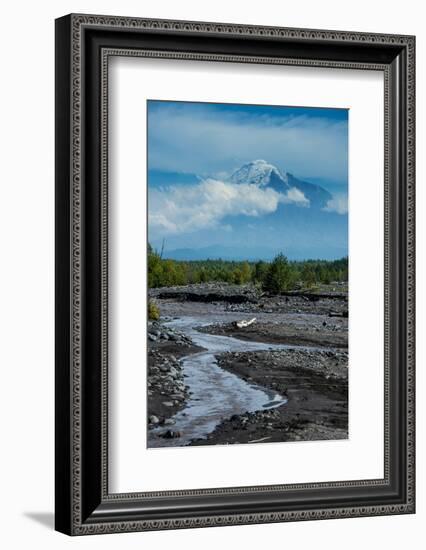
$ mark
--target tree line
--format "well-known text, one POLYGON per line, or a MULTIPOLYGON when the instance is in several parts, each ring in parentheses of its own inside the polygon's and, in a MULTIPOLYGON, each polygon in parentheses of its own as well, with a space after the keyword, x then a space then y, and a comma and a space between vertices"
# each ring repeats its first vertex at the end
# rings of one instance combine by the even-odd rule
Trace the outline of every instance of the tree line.
POLYGON ((161 254, 148 245, 148 284, 149 288, 165 287, 208 282, 221 282, 237 284, 255 283, 268 292, 277 293, 302 287, 312 288, 319 284, 329 284, 333 282, 346 282, 348 278, 348 257, 332 261, 321 260, 289 261, 285 255, 279 253, 271 262, 263 261, 252 262, 248 261, 206 260, 186 261, 180 261, 162 258, 161 254))

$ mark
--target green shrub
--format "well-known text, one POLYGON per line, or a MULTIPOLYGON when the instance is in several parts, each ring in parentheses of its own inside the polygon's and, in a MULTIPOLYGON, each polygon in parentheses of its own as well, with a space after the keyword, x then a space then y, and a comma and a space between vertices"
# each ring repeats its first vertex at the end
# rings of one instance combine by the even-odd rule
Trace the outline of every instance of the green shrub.
POLYGON ((255 283, 259 283, 263 285, 267 275, 269 267, 268 263, 264 261, 259 261, 255 263, 253 275, 253 280, 255 283))
POLYGON ((302 270, 302 272, 301 277, 302 281, 307 288, 312 288, 316 283, 316 275, 314 270, 313 267, 308 264, 305 264, 302 270))
POLYGON ((148 319, 152 321, 154 321, 159 320, 160 316, 160 311, 158 306, 154 301, 150 300, 149 299, 148 306, 148 319))

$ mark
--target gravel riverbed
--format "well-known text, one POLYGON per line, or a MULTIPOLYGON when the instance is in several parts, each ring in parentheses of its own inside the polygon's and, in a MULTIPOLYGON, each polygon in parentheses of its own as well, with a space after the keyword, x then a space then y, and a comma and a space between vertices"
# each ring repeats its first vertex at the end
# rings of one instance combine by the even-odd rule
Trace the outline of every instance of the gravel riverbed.
MULTIPOLYGON (((175 445, 203 445, 332 439, 344 439, 348 437, 348 303, 345 288, 324 288, 317 295, 298 293, 282 296, 267 296, 251 285, 243 286, 217 284, 216 283, 154 290, 149 294, 158 304, 162 315, 161 322, 149 323, 148 330, 148 432, 151 441, 165 440, 160 446, 175 445), (269 395, 281 395, 283 400, 273 408, 243 409, 235 413, 225 411, 220 419, 199 437, 188 439, 188 434, 179 433, 175 423, 192 432, 190 425, 191 412, 197 410, 199 414, 204 392, 197 381, 195 386, 197 398, 192 406, 190 385, 197 368, 209 369, 208 363, 188 359, 206 349, 215 365, 210 368, 233 374, 249 387, 263 389, 269 395), (255 317, 256 321, 248 327, 237 329, 235 321, 255 317), (247 342, 246 346, 236 345, 232 342, 247 342), (257 350, 254 342, 260 342, 257 350)), ((205 395, 212 396, 211 387, 205 386, 205 395)), ((199 425, 208 425, 197 417, 199 425)))
POLYGON ((164 436, 172 436, 174 431, 170 428, 173 424, 172 417, 185 406, 189 394, 182 367, 181 358, 201 351, 204 349, 194 345, 191 340, 181 332, 171 329, 158 322, 153 322, 148 324, 148 378, 147 382, 148 392, 148 429, 160 426, 165 426, 164 436))

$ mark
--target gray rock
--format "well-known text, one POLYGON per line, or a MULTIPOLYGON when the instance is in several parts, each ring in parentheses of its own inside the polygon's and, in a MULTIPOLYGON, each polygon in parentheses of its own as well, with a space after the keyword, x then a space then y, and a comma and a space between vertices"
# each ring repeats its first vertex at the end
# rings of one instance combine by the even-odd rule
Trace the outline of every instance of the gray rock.
POLYGON ((179 393, 175 393, 170 396, 173 399, 177 400, 181 400, 185 399, 185 396, 183 394, 179 393))
POLYGON ((171 418, 164 420, 163 425, 168 425, 166 426, 173 425, 175 424, 175 420, 171 418))
POLYGON ((161 437, 168 439, 178 438, 181 437, 181 433, 177 431, 169 430, 168 430, 162 434, 161 437))
POLYGON ((149 423, 155 425, 159 423, 160 421, 158 417, 154 415, 150 415, 152 416, 149 416, 149 423))
POLYGON ((171 366, 173 367, 170 367, 168 373, 169 371, 169 374, 172 378, 176 378, 178 376, 178 372, 175 367, 171 366))

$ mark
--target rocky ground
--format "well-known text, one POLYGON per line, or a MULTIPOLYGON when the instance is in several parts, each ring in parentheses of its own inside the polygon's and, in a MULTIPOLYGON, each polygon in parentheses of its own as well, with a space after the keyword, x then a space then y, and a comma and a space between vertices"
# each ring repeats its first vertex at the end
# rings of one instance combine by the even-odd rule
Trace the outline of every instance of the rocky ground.
POLYGON ((313 313, 346 318, 348 314, 347 286, 340 283, 333 284, 310 290, 289 291, 279 296, 269 295, 253 284, 239 285, 220 283, 203 283, 199 284, 154 289, 150 289, 150 296, 159 300, 163 303, 168 302, 184 304, 214 304, 218 310, 230 312, 299 313, 313 313))
POLYGON ((175 329, 171 329, 158 322, 151 322, 148 327, 148 427, 152 428, 162 424, 166 427, 174 425, 171 418, 176 412, 183 408, 188 397, 188 386, 186 386, 180 358, 203 350, 199 347, 192 344, 191 339, 175 329))
POLYGON ((227 353, 219 355, 218 362, 221 367, 238 375, 248 382, 258 384, 274 390, 288 398, 288 402, 280 407, 275 409, 233 416, 220 424, 207 438, 194 441, 195 445, 204 445, 309 440, 327 440, 344 439, 348 437, 348 357, 346 351, 332 352, 325 351, 281 350, 279 351, 265 351, 246 353, 227 353))

